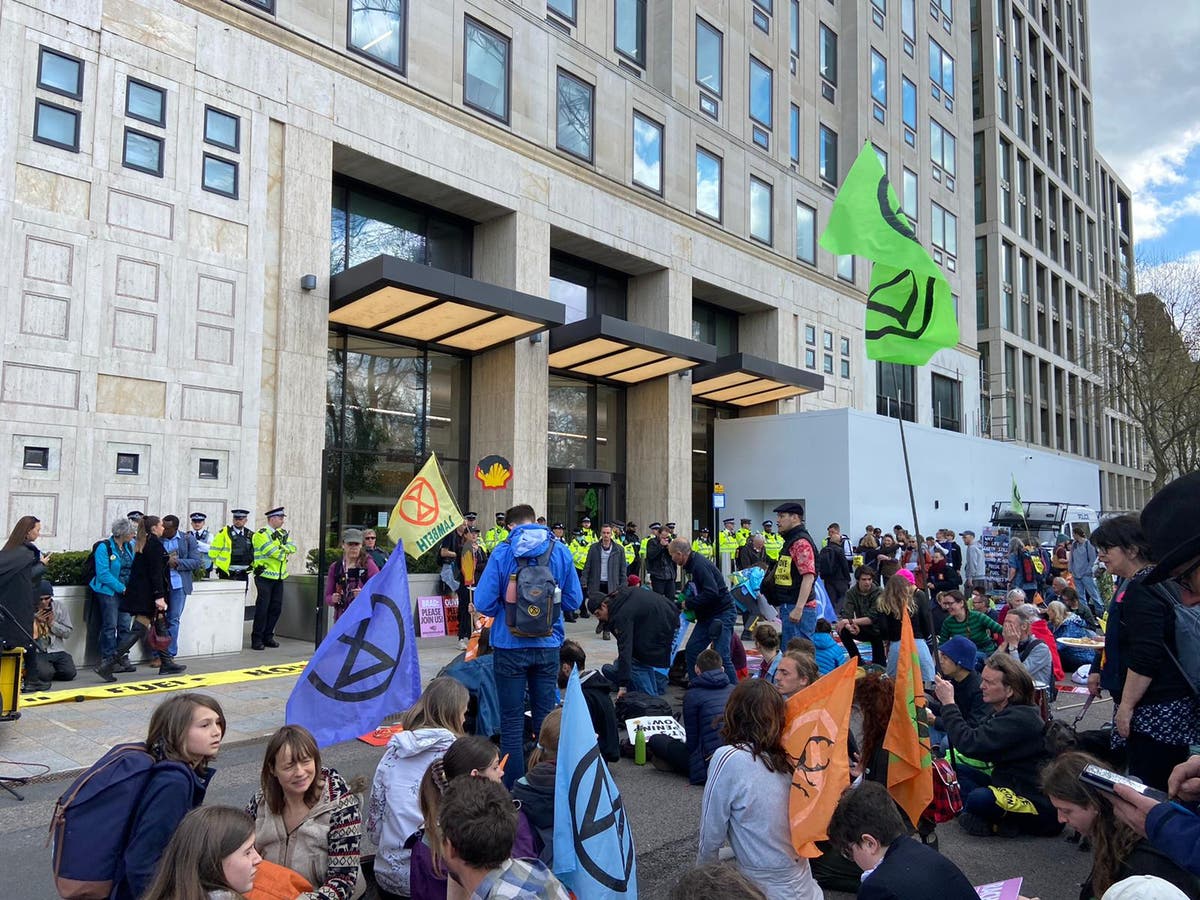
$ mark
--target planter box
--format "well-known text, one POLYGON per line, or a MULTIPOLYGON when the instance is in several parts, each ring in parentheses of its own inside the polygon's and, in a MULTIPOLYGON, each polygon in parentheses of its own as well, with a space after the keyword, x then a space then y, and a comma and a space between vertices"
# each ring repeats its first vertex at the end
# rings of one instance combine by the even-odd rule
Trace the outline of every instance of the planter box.
MULTIPOLYGON (((323 605, 323 598, 317 598, 317 575, 290 575, 284 582, 282 610, 276 629, 276 635, 298 640, 313 641, 315 637, 319 601, 320 614, 326 617, 325 634, 333 624, 332 609, 323 605)), ((414 613, 415 620, 416 597, 438 593, 440 578, 435 574, 409 575, 410 608, 414 613)), ((253 590, 247 601, 246 619, 253 618, 253 590)))

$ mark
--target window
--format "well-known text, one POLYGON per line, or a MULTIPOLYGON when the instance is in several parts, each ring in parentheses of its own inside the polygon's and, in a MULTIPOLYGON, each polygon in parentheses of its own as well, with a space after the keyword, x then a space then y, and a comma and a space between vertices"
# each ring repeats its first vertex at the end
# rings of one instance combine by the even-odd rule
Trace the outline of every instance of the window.
POLYGON ((765 33, 770 34, 770 17, 773 12, 773 0, 753 0, 754 8, 752 8, 752 20, 755 26, 765 33))
POLYGON ((722 162, 721 158, 697 146, 696 153, 696 209, 698 213, 719 222, 722 215, 722 162))
POLYGON ((23 451, 23 468, 35 470, 47 470, 49 459, 49 447, 24 446, 23 451))
POLYGON ((135 475, 139 473, 140 461, 140 455, 135 453, 126 453, 118 452, 116 463, 116 474, 129 475, 135 475))
POLYGON ((823 23, 820 27, 819 58, 819 72, 821 77, 831 85, 837 87, 838 53, 837 34, 825 25, 823 23))
POLYGON ((240 151, 240 117, 206 106, 204 122, 204 142, 236 152, 240 151))
POLYGON ((628 276, 591 262, 552 250, 550 261, 550 299, 566 306, 566 322, 570 323, 598 315, 606 315, 625 320, 628 312, 628 276))
POLYGON ((547 9, 556 13, 574 24, 576 21, 576 0, 547 0, 547 9))
POLYGON ((163 139, 127 127, 124 132, 122 163, 124 167, 161 177, 163 173, 163 139))
POLYGON ((854 255, 841 255, 836 258, 836 269, 838 278, 853 283, 855 276, 854 255))
POLYGON ((961 430, 961 382, 938 374, 932 374, 933 427, 957 432, 961 430))
POLYGON ((902 174, 902 211, 911 223, 917 221, 918 197, 918 175, 904 167, 902 174))
POLYGON ((166 122, 166 90, 129 77, 127 81, 126 104, 125 113, 128 117, 164 128, 166 122))
POLYGON ((823 354, 823 363, 822 367, 824 374, 833 375, 834 371, 834 357, 830 354, 823 354))
POLYGON ((800 37, 800 11, 799 0, 791 0, 790 5, 790 52, 793 57, 799 57, 800 37))
POLYGON ((934 174, 935 179, 941 180, 943 173, 948 179, 947 186, 953 189, 953 183, 948 181, 956 175, 956 140, 952 133, 947 131, 936 121, 931 118, 930 123, 931 151, 930 149, 931 160, 940 172, 935 169, 934 174))
POLYGON ((911 147, 916 148, 917 108, 917 92, 916 85, 905 76, 902 80, 902 115, 904 127, 904 140, 911 147))
POLYGON ((219 460, 214 458, 200 458, 198 476, 200 479, 215 480, 219 478, 219 460))
POLYGON ((935 248, 939 248, 952 257, 957 257, 957 217, 936 203, 931 201, 931 242, 935 248))
POLYGON ((703 88, 718 97, 722 97, 723 79, 723 36, 721 32, 698 16, 696 22, 696 82, 703 88))
POLYGON ((639 66, 645 66, 646 12, 646 0, 615 0, 615 50, 639 66))
POLYGON ((907 365, 892 363, 878 362, 876 378, 877 414, 909 421, 915 421, 915 367, 907 365))
POLYGON ((815 266, 816 260, 816 210, 801 202, 797 202, 796 209, 796 247, 795 254, 797 259, 815 266))
POLYGON ((738 351, 738 327, 739 315, 735 312, 694 299, 692 306, 692 338, 716 348, 719 356, 724 356, 738 351))
POLYGON ((836 185, 838 178, 838 165, 837 134, 826 126, 821 125, 819 136, 819 174, 822 179, 831 184, 836 185))
POLYGON ((851 364, 849 359, 844 358, 840 360, 840 376, 845 379, 851 378, 851 364))
POLYGON ((834 334, 830 331, 824 331, 822 344, 822 348, 828 351, 833 351, 834 341, 834 334))
POLYGON ((800 109, 794 104, 790 104, 789 131, 790 144, 789 151, 790 158, 793 163, 799 163, 800 115, 800 109))
POLYGON ((886 0, 871 0, 872 6, 872 18, 875 24, 880 28, 884 28, 884 17, 886 14, 886 0))
POLYGON ((810 369, 816 369, 816 351, 810 347, 805 350, 805 366, 810 369))
POLYGON ((850 339, 847 337, 841 337, 839 343, 840 355, 844 357, 850 357, 851 346, 850 339))
POLYGON ((951 108, 954 94, 954 60, 941 46, 938 42, 930 37, 929 44, 929 68, 932 96, 936 99, 941 99, 943 91, 946 97, 947 108, 951 108))
POLYGON ((238 195, 238 164, 234 162, 206 153, 203 156, 202 181, 202 188, 207 191, 235 199, 238 195))
POLYGON ((80 112, 43 100, 36 100, 33 136, 34 141, 76 152, 79 148, 80 112))
POLYGON ((350 48, 402 73, 406 70, 406 24, 407 0, 350 0, 349 41, 350 48))
POLYGON ((464 103, 507 124, 509 116, 509 79, 510 39, 469 17, 465 17, 464 36, 464 103))
POLYGON ((886 176, 888 170, 888 154, 872 142, 872 148, 879 162, 880 166, 886 176))
POLYGON ((915 25, 915 0, 901 0, 901 28, 904 39, 904 51, 910 57, 914 56, 916 34, 915 25))
POLYGON ((773 73, 771 69, 752 56, 750 60, 749 93, 749 104, 750 118, 764 128, 753 128, 753 141, 764 149, 768 147, 769 135, 763 129, 771 130, 773 122, 773 73))
POLYGON ((873 103, 873 117, 881 123, 885 123, 887 102, 887 63, 885 57, 877 51, 872 48, 871 53, 871 95, 873 103))
POLYGON ((633 182, 661 195, 663 188, 663 126, 635 111, 633 115, 633 182))
POLYGON ((556 143, 557 148, 589 162, 593 159, 593 145, 592 136, 593 128, 594 90, 593 86, 560 69, 557 73, 556 101, 557 107, 557 120, 556 143))
POLYGON ((749 200, 750 210, 750 237, 769 245, 772 244, 772 185, 751 175, 750 180, 749 200))
POLYGON ((83 90, 83 78, 84 64, 81 60, 45 47, 40 47, 36 87, 78 100, 82 100, 83 90))

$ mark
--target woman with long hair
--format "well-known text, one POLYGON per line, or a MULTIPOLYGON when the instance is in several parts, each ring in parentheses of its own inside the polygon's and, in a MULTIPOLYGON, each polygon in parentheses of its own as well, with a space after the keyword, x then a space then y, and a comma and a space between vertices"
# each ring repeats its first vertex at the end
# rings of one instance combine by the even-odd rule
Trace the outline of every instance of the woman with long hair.
POLYGON ((349 784, 335 769, 322 766, 318 745, 310 732, 299 725, 286 725, 276 731, 266 745, 259 788, 245 809, 254 820, 255 844, 263 858, 300 874, 312 885, 315 896, 325 900, 353 900, 366 891, 358 860, 362 827, 358 786, 349 784))
POLYGON ((1059 822, 1071 827, 1092 841, 1093 866, 1079 893, 1079 900, 1092 900, 1103 895, 1114 883, 1131 876, 1150 875, 1163 879, 1179 888, 1192 900, 1200 900, 1200 880, 1150 845, 1147 840, 1116 818, 1109 795, 1081 781, 1079 776, 1088 765, 1106 766, 1101 760, 1084 753, 1072 751, 1062 754, 1046 765, 1041 777, 1043 791, 1055 808, 1059 822))
POLYGON ((37 517, 27 515, 20 518, 0 552, 0 604, 9 615, 0 617, 0 645, 7 643, 13 646, 26 648, 26 689, 42 688, 29 665, 33 661, 32 643, 35 613, 38 602, 36 586, 42 580, 49 555, 42 555, 35 543, 40 536, 41 524, 37 517))
POLYGON ((1171 770, 1189 756, 1189 746, 1200 739, 1200 718, 1190 685, 1180 667, 1174 609, 1179 590, 1170 581, 1148 586, 1143 582, 1153 570, 1152 553, 1137 516, 1127 515, 1107 519, 1093 531, 1090 538, 1109 573, 1121 579, 1108 608, 1104 650, 1095 654, 1087 685, 1093 696, 1106 688, 1113 695, 1114 707, 1113 749, 1127 748, 1128 772, 1150 786, 1165 791, 1171 770))
POLYGON ((141 900, 242 900, 252 889, 257 868, 262 859, 256 850, 254 822, 245 812, 226 806, 213 806, 194 810, 185 816, 167 845, 154 880, 141 900))
POLYGON ((542 845, 539 856, 548 866, 552 866, 555 793, 556 789, 557 757, 561 728, 562 708, 551 710, 544 720, 538 736, 537 744, 529 757, 525 774, 513 785, 512 792, 542 845))
POLYGON ((1089 664, 1094 657, 1094 651, 1062 643, 1062 638, 1091 638, 1096 636, 1086 625, 1081 617, 1068 609, 1064 602, 1056 600, 1048 604, 1046 610, 1047 624, 1058 645, 1058 651, 1065 669, 1072 671, 1077 670, 1081 665, 1089 664))
POLYGON ((782 744, 786 722, 786 702, 778 690, 762 679, 749 679, 738 684, 727 702, 722 733, 726 745, 718 748, 710 759, 708 779, 703 795, 698 863, 715 862, 722 845, 728 840, 739 869, 764 892, 769 900, 820 900, 822 893, 811 873, 808 859, 798 856, 790 840, 789 800, 794 763, 782 744))
POLYGON ((919 602, 919 598, 925 598, 926 594, 917 591, 914 576, 907 570, 900 570, 886 579, 884 589, 877 602, 873 620, 883 639, 889 642, 887 669, 889 675, 895 677, 899 656, 899 644, 902 634, 903 616, 907 613, 911 621, 920 664, 922 681, 927 684, 933 680, 935 672, 934 662, 927 641, 933 631, 932 614, 927 602, 919 602))
MULTIPOLYGON (((113 674, 116 662, 145 636, 153 619, 167 610, 170 591, 168 555, 161 541, 164 527, 158 516, 146 515, 138 521, 138 529, 128 583, 119 605, 120 611, 133 616, 129 633, 121 638, 112 657, 101 662, 96 671, 105 680, 111 682, 116 680, 113 674)), ((160 651, 160 675, 174 675, 186 670, 186 666, 176 665, 171 657, 160 651)))
POLYGON ((185 816, 202 803, 214 772, 209 764, 216 756, 225 732, 226 722, 219 703, 210 696, 194 693, 179 693, 171 696, 158 706, 151 715, 145 748, 157 760, 140 795, 132 817, 127 840, 118 863, 111 900, 137 900, 142 897, 153 876, 166 846, 185 816))
POLYGON ((406 846, 408 839, 420 827, 422 820, 418 800, 420 784, 429 765, 444 754, 459 736, 463 735, 469 696, 467 688, 453 678, 442 676, 432 680, 417 701, 400 719, 403 730, 391 737, 374 775, 366 823, 366 832, 378 849, 375 861, 375 875, 382 900, 409 896, 410 848, 406 846))

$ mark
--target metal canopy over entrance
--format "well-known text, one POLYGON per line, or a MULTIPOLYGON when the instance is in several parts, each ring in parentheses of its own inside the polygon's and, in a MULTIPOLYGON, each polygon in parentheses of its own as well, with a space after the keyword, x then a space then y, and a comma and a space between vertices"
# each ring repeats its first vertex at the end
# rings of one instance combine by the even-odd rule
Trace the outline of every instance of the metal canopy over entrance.
POLYGON ((693 371, 692 392, 694 400, 744 407, 785 399, 812 392, 820 392, 824 386, 823 376, 743 353, 735 353, 721 358, 712 363, 698 367, 693 371))
POLYGON ((715 349, 706 344, 635 324, 606 315, 598 315, 553 329, 550 333, 549 368, 579 376, 604 379, 625 384, 633 384, 693 368, 702 363, 712 363, 716 357, 715 349))
POLYGON ((410 341, 459 351, 480 352, 565 322, 565 308, 559 303, 383 254, 331 277, 330 324, 386 333, 410 341))

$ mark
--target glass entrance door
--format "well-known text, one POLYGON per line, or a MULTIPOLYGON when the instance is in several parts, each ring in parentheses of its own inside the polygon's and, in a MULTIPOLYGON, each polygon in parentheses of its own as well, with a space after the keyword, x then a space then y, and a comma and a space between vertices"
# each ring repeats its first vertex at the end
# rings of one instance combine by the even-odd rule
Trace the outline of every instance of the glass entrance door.
POLYGON ((616 509, 616 494, 621 485, 614 485, 614 477, 611 473, 577 469, 550 469, 548 473, 547 514, 547 523, 563 522, 568 540, 584 515, 591 518, 593 530, 598 531, 600 523, 611 521, 616 509))

